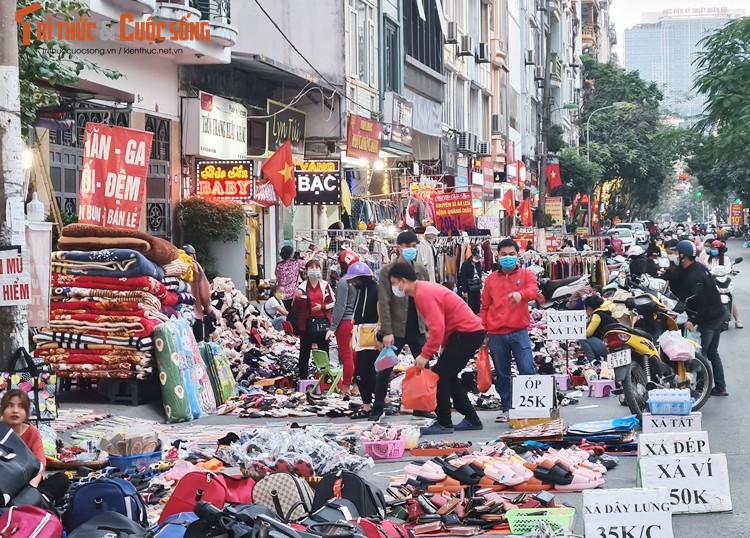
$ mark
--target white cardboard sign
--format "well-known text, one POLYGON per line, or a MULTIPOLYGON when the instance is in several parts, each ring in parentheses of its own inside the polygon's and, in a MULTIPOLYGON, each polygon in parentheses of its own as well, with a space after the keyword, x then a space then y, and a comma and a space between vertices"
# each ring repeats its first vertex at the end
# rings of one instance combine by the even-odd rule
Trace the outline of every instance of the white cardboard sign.
POLYGON ((512 408, 509 414, 510 418, 549 418, 551 409, 555 407, 555 380, 553 376, 543 375, 519 376, 513 377, 513 389, 512 408))
POLYGON ((665 489, 634 489, 594 490, 584 490, 583 495, 583 512, 585 531, 585 538, 643 538, 673 538, 672 517, 672 507, 670 503, 669 491, 665 489))
POLYGON ((702 431, 702 413, 698 412, 694 412, 689 415, 655 415, 648 413, 642 413, 642 432, 647 433, 687 432, 702 431))
POLYGON ((676 455, 701 454, 710 454, 708 433, 704 431, 698 432, 683 432, 640 434, 638 440, 638 456, 643 457, 676 455))
POLYGON ((0 250, 0 306, 28 305, 32 303, 31 292, 31 277, 28 251, 24 250, 20 252, 16 249, 10 249, 8 250, 0 250))
POLYGON ((546 310, 547 332, 547 339, 563 341, 577 340, 586 339, 587 316, 585 311, 560 311, 546 310))
POLYGON ((722 454, 674 456, 661 456, 642 458, 637 462, 640 482, 644 488, 667 488, 674 513, 703 513, 732 511, 732 503, 726 456, 722 454))

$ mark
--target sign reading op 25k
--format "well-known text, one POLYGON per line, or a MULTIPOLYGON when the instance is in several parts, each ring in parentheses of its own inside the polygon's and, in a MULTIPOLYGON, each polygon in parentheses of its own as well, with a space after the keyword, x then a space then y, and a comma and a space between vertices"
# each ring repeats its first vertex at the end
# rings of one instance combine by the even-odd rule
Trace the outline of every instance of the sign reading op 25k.
POLYGON ((340 160, 333 159, 325 160, 307 160, 295 165, 296 186, 297 190, 295 205, 339 205, 341 200, 341 175, 340 160))

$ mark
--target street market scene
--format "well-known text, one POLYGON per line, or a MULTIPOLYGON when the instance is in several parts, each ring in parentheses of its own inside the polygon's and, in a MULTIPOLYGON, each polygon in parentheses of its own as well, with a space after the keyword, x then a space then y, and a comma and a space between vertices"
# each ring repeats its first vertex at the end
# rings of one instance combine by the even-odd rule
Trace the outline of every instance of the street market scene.
POLYGON ((750 283, 743 260, 750 245, 748 154, 750 11, 745 0, 727 0, 721 6, 694 0, 10 0, 0 6, 0 311, 0 538, 244 538, 504 536, 538 538, 679 538, 750 536, 750 511, 741 494, 750 487, 743 376, 750 283))

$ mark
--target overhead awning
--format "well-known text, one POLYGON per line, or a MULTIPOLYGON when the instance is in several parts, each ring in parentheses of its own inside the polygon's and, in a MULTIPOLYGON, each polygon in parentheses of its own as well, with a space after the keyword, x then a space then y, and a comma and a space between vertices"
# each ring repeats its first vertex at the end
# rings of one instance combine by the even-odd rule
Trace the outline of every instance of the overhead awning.
POLYGON ((85 80, 79 80, 76 84, 63 86, 64 85, 53 85, 49 84, 45 81, 34 81, 38 86, 54 90, 60 95, 61 101, 61 106, 68 104, 79 102, 96 101, 109 101, 125 105, 129 105, 135 103, 135 95, 113 87, 85 80))
POLYGON ((239 53, 232 52, 231 66, 251 74, 259 78, 273 82, 278 85, 294 89, 301 89, 310 83, 332 92, 336 89, 320 77, 284 64, 264 55, 239 53))

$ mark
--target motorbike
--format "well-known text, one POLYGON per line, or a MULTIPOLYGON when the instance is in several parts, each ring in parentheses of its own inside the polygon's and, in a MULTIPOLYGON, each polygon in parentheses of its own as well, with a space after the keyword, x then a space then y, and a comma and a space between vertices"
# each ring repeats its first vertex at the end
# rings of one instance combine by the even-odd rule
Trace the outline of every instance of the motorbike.
MULTIPOLYGON (((729 321, 732 315, 733 301, 733 294, 734 286, 732 282, 731 275, 738 274, 733 270, 728 270, 726 266, 721 265, 713 267, 710 271, 715 281, 720 294, 721 301, 727 311, 727 316, 722 328, 723 332, 729 329, 729 321)), ((733 261, 733 266, 742 262, 744 258, 740 257, 733 261)))
POLYGON ((574 292, 588 285, 590 281, 590 275, 584 273, 584 275, 557 280, 553 280, 541 277, 538 280, 540 292, 544 299, 544 303, 539 302, 539 307, 543 309, 565 309, 568 301, 574 292))
POLYGON ((685 361, 672 361, 660 348, 657 343, 660 335, 667 331, 677 331, 688 321, 687 306, 666 294, 643 292, 626 301, 626 306, 638 314, 638 319, 633 327, 622 325, 612 325, 605 330, 604 341, 609 353, 607 359, 609 366, 614 369, 616 379, 622 386, 613 393, 622 393, 631 412, 639 417, 647 410, 648 394, 650 390, 661 388, 689 389, 694 399, 693 410, 699 410, 710 397, 713 384, 713 374, 709 360, 696 349, 695 358, 685 361))

